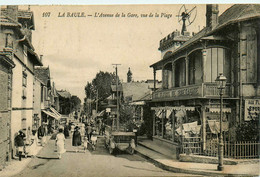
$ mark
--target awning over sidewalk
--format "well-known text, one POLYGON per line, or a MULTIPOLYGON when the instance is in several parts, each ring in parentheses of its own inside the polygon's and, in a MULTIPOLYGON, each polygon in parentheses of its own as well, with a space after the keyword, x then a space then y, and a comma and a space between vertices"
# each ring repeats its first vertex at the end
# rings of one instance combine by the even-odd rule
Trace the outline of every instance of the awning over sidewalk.
POLYGON ((51 111, 48 110, 42 110, 46 114, 54 118, 54 119, 59 120, 61 118, 61 115, 60 114, 58 115, 51 111), (59 115, 60 115, 60 116, 59 115))
POLYGON ((50 110, 56 115, 60 118, 61 118, 61 114, 55 109, 51 107, 50 106, 50 110))
POLYGON ((133 102, 128 105, 135 105, 136 106, 141 105, 145 105, 145 101, 136 101, 138 102, 133 102))
MULTIPOLYGON (((220 133, 220 125, 219 121, 213 120, 208 120, 208 124, 210 129, 213 134, 217 134, 220 133)), ((228 131, 229 125, 229 123, 227 122, 222 122, 222 131, 224 131, 224 132, 228 131)))

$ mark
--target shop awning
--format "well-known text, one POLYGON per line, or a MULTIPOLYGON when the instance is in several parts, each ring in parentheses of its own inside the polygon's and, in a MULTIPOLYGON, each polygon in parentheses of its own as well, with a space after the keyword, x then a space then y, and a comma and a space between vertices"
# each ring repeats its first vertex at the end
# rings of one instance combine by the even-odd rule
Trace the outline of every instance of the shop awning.
POLYGON ((51 107, 50 106, 50 110, 58 117, 61 118, 61 114, 55 109, 51 107))
MULTIPOLYGON (((213 120, 208 120, 208 124, 210 129, 213 134, 218 134, 220 131, 220 125, 219 121, 213 120)), ((229 124, 228 122, 222 122, 222 131, 226 132, 227 130, 228 132, 229 124)))
MULTIPOLYGON (((209 108, 209 112, 216 113, 220 113, 220 108, 209 108)), ((222 112, 227 113, 231 113, 231 108, 222 108, 222 112)))
POLYGON ((61 117, 59 117, 55 114, 52 112, 46 110, 42 110, 44 113, 52 117, 57 120, 61 119, 59 118, 61 117))
POLYGON ((93 115, 93 118, 100 117, 102 117, 104 115, 105 111, 105 110, 100 111, 102 112, 96 113, 97 114, 93 115))
POLYGON ((133 102, 128 105, 137 105, 135 106, 141 105, 145 105, 145 101, 136 101, 138 102, 133 102))

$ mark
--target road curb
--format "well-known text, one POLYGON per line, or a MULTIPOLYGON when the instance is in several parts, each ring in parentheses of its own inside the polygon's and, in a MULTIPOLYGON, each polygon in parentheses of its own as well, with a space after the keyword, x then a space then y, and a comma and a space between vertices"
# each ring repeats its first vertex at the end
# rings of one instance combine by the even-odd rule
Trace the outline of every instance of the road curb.
POLYGON ((252 175, 244 174, 240 174, 222 173, 222 174, 215 172, 204 171, 192 170, 185 169, 177 167, 173 167, 168 165, 166 165, 150 157, 149 156, 142 153, 137 150, 136 149, 136 154, 141 155, 139 156, 143 157, 151 162, 156 166, 164 170, 171 171, 169 172, 181 173, 185 173, 197 175, 212 176, 250 176, 252 175))

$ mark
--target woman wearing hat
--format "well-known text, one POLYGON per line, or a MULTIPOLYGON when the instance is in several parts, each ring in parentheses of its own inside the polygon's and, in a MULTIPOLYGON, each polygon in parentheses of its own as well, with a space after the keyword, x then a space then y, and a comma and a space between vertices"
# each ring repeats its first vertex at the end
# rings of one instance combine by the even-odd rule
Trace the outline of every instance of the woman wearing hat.
POLYGON ((65 137, 63 133, 63 128, 60 127, 59 129, 59 133, 57 134, 56 139, 57 150, 59 158, 60 160, 61 158, 61 154, 66 152, 65 147, 64 149, 65 141, 65 137))
POLYGON ((76 152, 78 152, 78 146, 81 146, 81 135, 79 131, 79 127, 77 126, 76 125, 75 130, 73 134, 72 141, 72 146, 76 146, 77 147, 76 152))

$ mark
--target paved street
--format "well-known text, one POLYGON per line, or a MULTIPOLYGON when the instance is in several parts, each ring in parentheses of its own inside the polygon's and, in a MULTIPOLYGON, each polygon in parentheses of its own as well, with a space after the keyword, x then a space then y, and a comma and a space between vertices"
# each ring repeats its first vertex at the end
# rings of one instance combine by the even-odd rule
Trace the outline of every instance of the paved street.
POLYGON ((39 153, 38 158, 33 159, 28 165, 21 173, 15 176, 37 177, 44 176, 52 177, 63 176, 191 176, 189 173, 189 175, 173 173, 163 170, 157 167, 150 163, 145 159, 137 155, 138 154, 130 155, 125 153, 121 153, 116 155, 110 155, 104 147, 99 147, 94 151, 88 151, 84 154, 82 147, 80 152, 76 153, 75 148, 71 146, 71 139, 66 139, 66 146, 67 152, 63 154, 62 159, 59 160, 55 151, 55 141, 51 139, 43 150, 39 153))

